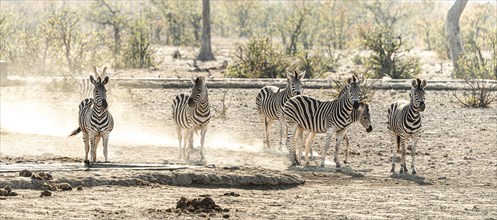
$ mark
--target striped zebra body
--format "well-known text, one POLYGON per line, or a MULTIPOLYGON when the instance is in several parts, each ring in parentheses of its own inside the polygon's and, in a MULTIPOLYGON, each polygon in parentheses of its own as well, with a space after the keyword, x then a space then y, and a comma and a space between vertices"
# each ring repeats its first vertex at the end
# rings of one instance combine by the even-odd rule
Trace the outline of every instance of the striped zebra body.
MULTIPOLYGON (((346 146, 345 151, 345 156, 344 163, 348 163, 349 151, 349 144, 350 146, 348 131, 348 127, 352 124, 356 122, 358 122, 365 128, 368 133, 372 131, 372 129, 373 129, 371 120, 369 104, 364 102, 360 102, 359 108, 357 110, 353 109, 351 113, 351 123, 347 126, 343 129, 345 129, 343 138, 344 138, 346 146)), ((307 138, 305 144, 305 148, 309 148, 311 151, 311 158, 312 156, 312 150, 311 146, 306 145, 310 145, 313 141, 316 135, 316 133, 308 133, 307 138)), ((302 158, 301 157, 300 153, 298 158, 302 158)), ((302 150, 297 151, 302 153, 302 150)), ((308 161, 305 162, 308 163, 308 161)))
POLYGON ((90 82, 94 85, 93 98, 87 98, 82 101, 79 106, 79 115, 78 119, 79 123, 79 127, 68 136, 73 136, 80 132, 83 132, 83 139, 85 146, 85 164, 89 166, 90 162, 88 159, 88 154, 91 145, 91 163, 96 162, 96 149, 101 137, 103 140, 103 150, 106 163, 108 160, 108 141, 110 132, 113 130, 114 123, 112 115, 108 110, 108 105, 106 99, 106 91, 105 86, 109 80, 107 76, 102 82, 101 78, 94 79, 93 76, 90 76, 90 82))
POLYGON ((394 146, 391 144, 392 164, 391 172, 395 172, 395 160, 396 154, 402 150, 401 155, 401 164, 400 173, 406 173, 408 172, 406 164, 406 143, 409 139, 411 142, 411 153, 412 159, 411 164, 412 174, 416 174, 415 163, 416 140, 418 137, 421 130, 421 112, 425 111, 424 94, 424 88, 426 85, 426 80, 416 79, 412 81, 412 88, 410 93, 411 101, 402 100, 392 103, 388 111, 388 125, 387 127, 390 133, 393 142, 396 143, 397 151, 394 150, 394 146))
POLYGON ((201 160, 205 159, 203 152, 203 150, 207 128, 210 121, 210 108, 208 98, 208 92, 204 76, 199 76, 194 82, 191 94, 179 94, 174 98, 172 106, 173 118, 177 130, 180 153, 180 158, 189 160, 189 154, 187 151, 187 143, 189 149, 193 149, 193 133, 200 130, 201 137, 200 141, 201 145, 200 150, 201 160), (183 141, 183 147, 182 144, 182 139, 183 141))
POLYGON ((256 97, 256 107, 258 112, 264 123, 264 134, 263 145, 268 149, 270 148, 269 133, 270 128, 273 121, 278 120, 280 127, 280 133, 279 150, 281 150, 283 143, 283 132, 285 123, 282 111, 283 107, 287 100, 296 95, 300 95, 302 90, 302 86, 301 79, 305 76, 305 72, 301 73, 294 72, 294 74, 290 73, 287 73, 287 83, 285 89, 281 89, 277 87, 273 86, 266 86, 261 89, 258 93, 256 97))
MULTIPOLYGON (((339 98, 331 101, 322 101, 306 96, 297 96, 292 98, 286 102, 283 110, 287 123, 287 127, 295 127, 295 131, 289 130, 287 138, 287 147, 289 151, 289 156, 293 166, 299 164, 296 155, 295 146, 301 146, 301 143, 295 143, 302 141, 302 133, 304 130, 310 132, 312 140, 317 133, 326 133, 325 144, 322 156, 321 166, 324 167, 326 154, 329 148, 332 135, 336 132, 335 159, 336 166, 340 167, 338 156, 339 148, 345 129, 351 122, 351 117, 352 109, 357 109, 359 106, 359 95, 360 91, 358 79, 354 76, 345 87, 339 98)), ((306 161, 308 161, 309 148, 306 142, 306 161)))

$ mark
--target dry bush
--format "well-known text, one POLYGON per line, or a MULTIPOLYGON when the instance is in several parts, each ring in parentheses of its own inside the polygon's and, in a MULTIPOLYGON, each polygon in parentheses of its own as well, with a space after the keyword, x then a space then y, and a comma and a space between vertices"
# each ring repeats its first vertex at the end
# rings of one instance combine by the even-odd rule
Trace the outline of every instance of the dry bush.
POLYGON ((485 58, 482 54, 480 49, 477 49, 477 53, 472 55, 468 55, 461 56, 458 60, 459 68, 455 73, 456 77, 464 80, 465 85, 465 89, 453 93, 454 97, 462 104, 467 107, 487 107, 494 102, 497 98, 496 92, 497 88, 497 82, 495 81, 497 77, 497 41, 493 37, 493 53, 490 58, 485 58))
POLYGON ((286 56, 273 47, 271 40, 267 37, 255 37, 250 39, 244 44, 238 44, 234 53, 232 54, 233 58, 233 64, 231 64, 227 67, 225 75, 229 77, 252 78, 269 78, 284 77, 286 67, 289 67, 289 62, 286 56))
POLYGON ((408 79, 412 78, 420 72, 419 58, 414 56, 407 55, 411 49, 406 46, 407 44, 405 37, 399 34, 396 34, 392 27, 380 27, 378 26, 369 31, 363 30, 362 29, 360 34, 363 40, 364 46, 373 51, 372 53, 366 62, 366 67, 371 70, 372 75, 369 77, 376 78, 381 78, 386 75, 394 79, 408 79))

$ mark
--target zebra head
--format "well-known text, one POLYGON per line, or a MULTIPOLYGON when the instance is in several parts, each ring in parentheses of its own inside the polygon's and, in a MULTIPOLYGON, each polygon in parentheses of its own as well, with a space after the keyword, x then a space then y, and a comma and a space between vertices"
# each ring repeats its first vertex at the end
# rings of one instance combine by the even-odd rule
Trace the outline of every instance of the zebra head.
POLYGON ((427 83, 426 80, 422 80, 422 81, 418 78, 417 78, 412 81, 412 87, 410 95, 411 100, 411 104, 413 104, 415 108, 418 108, 420 112, 423 112, 425 109, 425 104, 424 99, 425 93, 424 89, 427 83))
POLYGON ((108 82, 109 81, 109 77, 107 76, 105 77, 103 81, 102 81, 100 77, 97 77, 97 81, 91 74, 90 76, 90 81, 94 86, 93 90, 93 94, 94 100, 96 100, 97 105, 100 106, 101 106, 105 109, 107 108, 108 104, 106 100, 107 100, 106 94, 107 90, 106 90, 105 86, 108 82))
POLYGON ((347 85, 349 89, 351 101, 353 102, 353 109, 356 110, 359 108, 360 96, 360 91, 361 93, 360 87, 360 83, 356 76, 354 74, 351 79, 350 77, 348 80, 348 85, 347 85))
POLYGON ((289 85, 291 92, 292 96, 294 96, 302 94, 302 79, 304 78, 305 74, 305 72, 301 72, 300 74, 296 71, 293 72, 295 73, 287 72, 287 88, 289 85))
POLYGON ((369 110, 369 104, 366 102, 361 102, 359 106, 363 109, 359 117, 359 121, 361 125, 365 128, 367 132, 371 132, 373 130, 370 113, 369 110))
POLYGON ((188 106, 192 108, 194 107, 196 103, 198 103, 201 97, 206 89, 205 78, 202 76, 200 76, 195 79, 195 81, 192 77, 192 81, 194 84, 193 88, 192 88, 190 97, 188 100, 188 106))

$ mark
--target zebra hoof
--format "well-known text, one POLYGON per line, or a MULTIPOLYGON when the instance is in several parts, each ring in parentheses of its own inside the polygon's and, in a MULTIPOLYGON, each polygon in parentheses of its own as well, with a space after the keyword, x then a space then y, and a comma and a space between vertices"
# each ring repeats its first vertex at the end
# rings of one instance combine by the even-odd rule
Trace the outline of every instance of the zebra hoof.
POLYGON ((393 166, 390 172, 392 173, 395 173, 395 168, 393 166))
POLYGON ((417 173, 415 169, 412 170, 412 175, 416 175, 417 173))
POLYGON ((344 163, 347 164, 348 163, 347 160, 344 160, 344 163))
POLYGON ((89 160, 85 160, 84 162, 84 166, 87 167, 91 167, 90 161, 89 160))
POLYGON ((323 163, 322 164, 321 163, 319 167, 321 168, 324 168, 325 166, 325 164, 323 163))
POLYGON ((336 168, 341 168, 341 165, 337 163, 336 166, 336 168))

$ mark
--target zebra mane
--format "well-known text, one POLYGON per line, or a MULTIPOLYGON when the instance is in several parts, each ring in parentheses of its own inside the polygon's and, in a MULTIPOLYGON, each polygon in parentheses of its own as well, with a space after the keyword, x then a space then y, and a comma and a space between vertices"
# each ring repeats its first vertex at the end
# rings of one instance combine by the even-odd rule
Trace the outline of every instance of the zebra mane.
POLYGON ((345 84, 347 85, 343 86, 341 90, 338 94, 337 98, 340 98, 345 92, 346 94, 346 92, 350 85, 349 84, 345 84))

